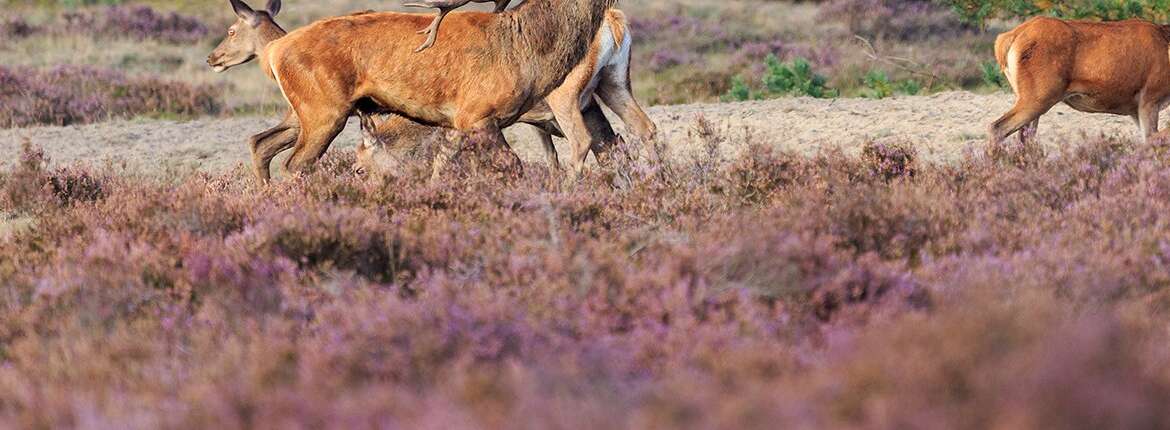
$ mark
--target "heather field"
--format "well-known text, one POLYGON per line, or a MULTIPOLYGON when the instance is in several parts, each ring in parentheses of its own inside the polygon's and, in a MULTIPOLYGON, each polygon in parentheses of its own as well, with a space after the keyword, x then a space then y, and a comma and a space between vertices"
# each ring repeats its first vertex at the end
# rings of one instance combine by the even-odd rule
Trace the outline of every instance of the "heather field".
MULTIPOLYGON (((920 163, 911 148, 869 144, 857 158, 829 152, 808 158, 758 147, 728 161, 711 156, 666 162, 626 155, 566 186, 539 164, 529 164, 521 180, 477 174, 469 162, 430 186, 415 172, 378 182, 352 177, 350 154, 330 156, 315 173, 262 188, 236 172, 157 178, 70 167, 46 168, 40 150, 26 150, 19 165, 0 174, 0 207, 9 217, 0 242, 0 360, 0 423, 7 427, 170 428, 308 427, 511 428, 1157 428, 1167 426, 1170 288, 1169 154, 1166 147, 1107 139, 1072 142, 1065 150, 1007 149, 948 164, 920 163)), ((722 136, 698 129, 695 138, 715 150, 722 136)))
MULTIPOLYGON (((420 142, 389 175, 355 175, 356 119, 316 167, 261 185, 249 174, 246 138, 278 122, 283 98, 254 64, 214 75, 203 62, 233 18, 225 0, 0 0, 0 150, 10 155, 0 162, 0 428, 806 429, 1033 429, 1170 429, 1170 138, 1141 142, 1130 118, 1077 113, 1061 105, 1044 118, 1036 144, 988 145, 985 127, 1014 102, 990 58, 993 35, 1028 15, 1166 18, 1160 0, 1029 2, 879 0, 787 1, 622 0, 635 36, 633 87, 660 131, 656 142, 623 141, 603 164, 592 160, 578 180, 549 169, 528 127, 509 128, 508 139, 523 161, 522 176, 486 170, 480 151, 467 151, 439 180, 429 181, 429 142, 420 142)), ((366 9, 401 10, 398 0, 291 0, 278 19, 291 29, 322 17, 366 9)))

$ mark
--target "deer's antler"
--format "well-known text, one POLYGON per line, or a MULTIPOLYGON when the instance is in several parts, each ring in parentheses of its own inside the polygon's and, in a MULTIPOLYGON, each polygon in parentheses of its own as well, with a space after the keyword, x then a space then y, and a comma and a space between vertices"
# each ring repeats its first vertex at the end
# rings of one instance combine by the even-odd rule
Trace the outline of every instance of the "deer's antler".
POLYGON ((422 0, 405 3, 403 5, 408 7, 429 8, 439 9, 439 13, 429 26, 422 30, 418 31, 418 34, 427 34, 428 36, 425 42, 416 49, 415 52, 420 52, 432 46, 436 42, 439 28, 443 19, 451 11, 473 1, 474 0, 422 0))

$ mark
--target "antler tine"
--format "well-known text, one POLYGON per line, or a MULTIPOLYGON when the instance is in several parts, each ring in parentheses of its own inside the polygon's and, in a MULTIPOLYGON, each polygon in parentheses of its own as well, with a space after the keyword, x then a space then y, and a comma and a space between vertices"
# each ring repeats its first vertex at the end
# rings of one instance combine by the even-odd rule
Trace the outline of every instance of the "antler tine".
POLYGON ((415 49, 416 54, 434 45, 437 40, 437 37, 441 23, 445 17, 450 11, 450 9, 444 8, 440 8, 438 14, 427 28, 418 32, 418 34, 427 34, 427 38, 422 45, 415 49))
POLYGON ((473 1, 474 0, 421 0, 421 1, 402 3, 406 7, 429 8, 439 9, 439 13, 429 26, 422 30, 418 31, 418 34, 428 34, 427 39, 414 52, 420 52, 434 45, 437 39, 438 31, 443 20, 448 13, 455 9, 473 1))

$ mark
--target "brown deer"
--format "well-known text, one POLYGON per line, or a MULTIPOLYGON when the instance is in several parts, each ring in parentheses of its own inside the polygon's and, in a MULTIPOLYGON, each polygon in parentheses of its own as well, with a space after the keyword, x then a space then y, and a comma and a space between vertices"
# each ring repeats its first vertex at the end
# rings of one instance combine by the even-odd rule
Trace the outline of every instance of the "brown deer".
POLYGON ((430 18, 423 15, 386 12, 357 14, 321 20, 280 37, 283 31, 271 18, 280 8, 280 0, 270 0, 267 11, 254 11, 240 0, 229 0, 239 19, 229 29, 227 38, 209 55, 208 64, 218 72, 258 58, 261 68, 277 83, 293 111, 280 125, 257 135, 251 141, 255 174, 264 182, 270 177, 268 162, 281 151, 293 145, 290 135, 296 133, 294 152, 284 164, 289 171, 301 171, 320 158, 354 112, 359 110, 398 114, 420 123, 454 129, 462 136, 454 145, 444 146, 436 160, 434 174, 469 141, 507 153, 508 162, 499 167, 517 171, 520 160, 507 149, 501 131, 555 90, 586 54, 609 9, 617 0, 528 0, 519 6, 503 13, 459 13, 448 15, 446 29, 457 37, 431 48, 427 55, 415 55, 405 40, 430 18))
POLYGON ((1062 101, 1079 112, 1106 113, 1132 116, 1147 139, 1157 134, 1159 113, 1170 98, 1170 57, 1168 53, 1170 34, 1168 27, 1138 20, 1107 22, 1069 21, 1037 16, 1012 30, 998 36, 995 45, 996 59, 1017 97, 1015 106, 990 126, 989 137, 994 145, 1019 130, 1021 143, 1027 143, 1034 137, 1041 116, 1062 101))
MULTIPOLYGON (((630 67, 632 39, 624 13, 613 8, 607 14, 604 25, 598 32, 586 56, 570 73, 563 84, 551 93, 544 102, 523 115, 519 121, 532 125, 538 130, 549 164, 555 171, 561 168, 551 137, 565 137, 570 141, 574 166, 579 170, 591 150, 600 157, 618 139, 600 108, 598 99, 616 113, 629 129, 644 143, 656 139, 656 127, 633 96, 630 79, 630 67)), ((423 126, 392 119, 381 125, 376 132, 367 133, 366 144, 359 146, 359 166, 368 170, 374 170, 377 159, 373 154, 387 151, 387 147, 398 146, 398 142, 426 133, 423 126)), ((391 169, 383 165, 382 170, 391 169)))
MULTIPOLYGON (((414 50, 420 52, 432 46, 436 41, 439 27, 445 16, 453 10, 462 6, 466 3, 459 0, 432 0, 429 2, 414 2, 404 3, 404 5, 409 7, 430 8, 435 8, 439 9, 439 14, 428 27, 417 32, 417 34, 427 34, 428 36, 424 43, 414 50)), ((495 13, 503 12, 511 0, 470 0, 471 2, 482 3, 495 3, 495 13)))

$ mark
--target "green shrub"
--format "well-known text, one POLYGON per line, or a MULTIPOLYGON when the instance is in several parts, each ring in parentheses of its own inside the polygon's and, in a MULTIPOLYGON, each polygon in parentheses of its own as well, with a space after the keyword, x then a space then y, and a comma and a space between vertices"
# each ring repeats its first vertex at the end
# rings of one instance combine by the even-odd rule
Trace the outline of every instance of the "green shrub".
POLYGON ((890 82, 888 76, 883 72, 874 70, 866 74, 863 79, 863 83, 864 89, 862 93, 863 97, 878 99, 886 98, 893 95, 893 87, 890 82))
POLYGON ((922 90, 922 86, 918 81, 911 79, 906 80, 902 81, 898 84, 898 91, 903 94, 910 95, 918 95, 922 90))
POLYGON ((1005 78, 998 64, 994 61, 990 61, 984 62, 980 65, 984 83, 989 86, 1000 88, 1005 87, 1005 78))
POLYGON ((765 60, 765 74, 761 80, 762 88, 754 91, 742 76, 732 78, 729 91, 722 98, 727 101, 736 101, 755 100, 785 96, 806 96, 818 98, 836 97, 838 92, 827 87, 827 78, 813 71, 811 63, 803 58, 798 58, 789 63, 783 63, 774 55, 769 55, 765 60))
POLYGON ((830 96, 830 92, 826 87, 826 78, 814 72, 809 61, 799 57, 788 64, 781 63, 775 55, 770 55, 765 60, 767 71, 763 79, 766 90, 770 93, 779 94, 801 95, 822 98, 830 96))
POLYGON ((915 80, 909 79, 898 81, 892 81, 885 72, 875 70, 867 73, 862 80, 863 89, 861 95, 866 98, 881 99, 889 97, 895 94, 916 95, 920 93, 922 89, 921 84, 915 80))
POLYGON ((754 94, 751 88, 741 76, 732 77, 730 88, 723 98, 724 101, 745 101, 755 98, 759 94, 754 94))
POLYGON ((1079 0, 1061 1, 1039 0, 939 0, 942 4, 950 6, 964 22, 984 26, 989 19, 1007 19, 1024 18, 1041 15, 1072 19, 1091 19, 1109 21, 1138 18, 1158 22, 1166 22, 1170 16, 1170 0, 1079 0))

